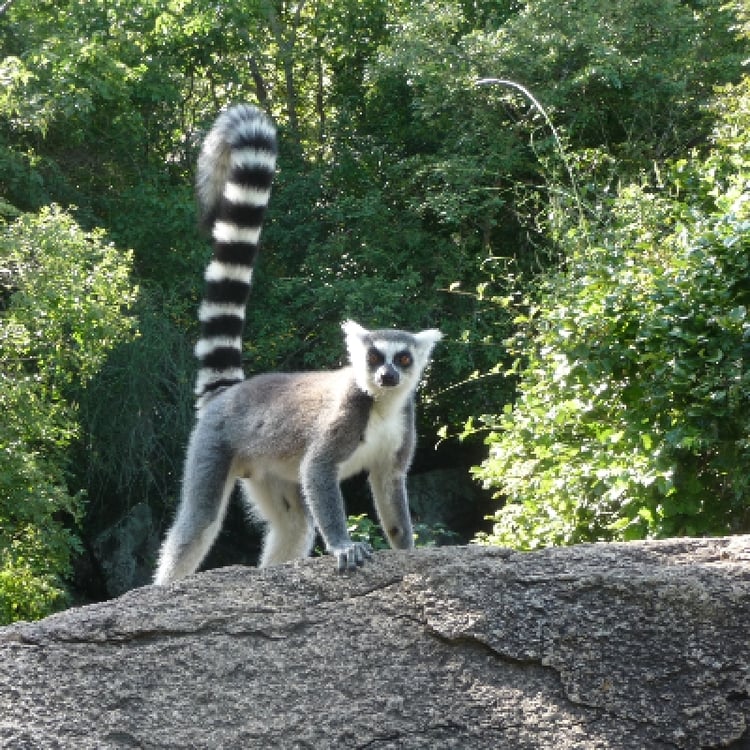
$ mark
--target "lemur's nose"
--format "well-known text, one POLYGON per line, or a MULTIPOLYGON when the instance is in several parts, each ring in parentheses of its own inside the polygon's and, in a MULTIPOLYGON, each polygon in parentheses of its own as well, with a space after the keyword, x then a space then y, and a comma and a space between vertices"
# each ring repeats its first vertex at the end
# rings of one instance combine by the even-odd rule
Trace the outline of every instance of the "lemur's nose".
POLYGON ((379 376, 380 385, 384 387, 392 387, 398 385, 400 377, 398 371, 392 366, 394 365, 387 364, 380 369, 379 376))

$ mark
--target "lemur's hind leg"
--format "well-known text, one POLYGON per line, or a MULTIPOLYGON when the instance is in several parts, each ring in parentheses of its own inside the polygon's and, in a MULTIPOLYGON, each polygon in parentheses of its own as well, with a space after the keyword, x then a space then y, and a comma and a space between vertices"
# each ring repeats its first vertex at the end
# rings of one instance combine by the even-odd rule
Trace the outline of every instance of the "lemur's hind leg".
POLYGON ((309 556, 313 546, 315 535, 311 516, 302 498, 299 484, 273 477, 267 477, 262 480, 242 480, 243 494, 252 514, 266 524, 266 529, 262 553, 259 565, 265 567, 309 556))
POLYGON ((227 505, 236 481, 232 468, 232 455, 216 446, 202 442, 203 436, 199 424, 191 440, 186 459, 181 501, 176 518, 161 548, 157 570, 154 579, 155 584, 162 585, 189 575, 196 571, 211 547, 219 532, 226 513, 227 505))

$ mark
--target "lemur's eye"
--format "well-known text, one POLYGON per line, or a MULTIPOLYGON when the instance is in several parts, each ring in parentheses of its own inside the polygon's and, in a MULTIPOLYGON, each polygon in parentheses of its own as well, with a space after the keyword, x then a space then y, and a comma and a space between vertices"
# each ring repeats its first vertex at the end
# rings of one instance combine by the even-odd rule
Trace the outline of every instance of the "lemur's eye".
POLYGON ((385 358, 383 354, 378 350, 374 348, 370 348, 367 353, 367 362, 369 366, 374 368, 381 366, 385 362, 385 358))
POLYGON ((402 368, 407 368, 412 365, 413 359, 412 355, 407 351, 403 351, 396 354, 394 358, 394 363, 402 368))

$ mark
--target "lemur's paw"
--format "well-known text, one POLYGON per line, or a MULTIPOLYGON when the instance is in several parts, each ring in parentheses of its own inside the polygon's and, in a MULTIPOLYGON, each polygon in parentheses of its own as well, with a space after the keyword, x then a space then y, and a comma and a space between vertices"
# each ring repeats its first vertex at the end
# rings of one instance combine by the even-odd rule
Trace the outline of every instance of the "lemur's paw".
POLYGON ((343 572, 355 570, 364 565, 365 561, 372 557, 372 549, 369 544, 362 542, 351 542, 331 549, 331 553, 336 559, 338 572, 343 572))

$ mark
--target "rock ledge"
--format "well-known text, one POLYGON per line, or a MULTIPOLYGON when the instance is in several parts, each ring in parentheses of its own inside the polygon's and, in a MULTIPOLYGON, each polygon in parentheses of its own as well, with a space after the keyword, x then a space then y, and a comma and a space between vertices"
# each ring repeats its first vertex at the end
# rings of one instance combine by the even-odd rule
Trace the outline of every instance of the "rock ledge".
POLYGON ((471 547, 380 553, 356 575, 337 576, 329 559, 308 560, 272 569, 229 568, 198 575, 170 587, 138 589, 108 603, 71 610, 35 623, 0 628, 0 746, 11 748, 391 748, 556 748, 750 748, 750 536, 731 538, 582 546, 522 554, 498 549, 471 547))

